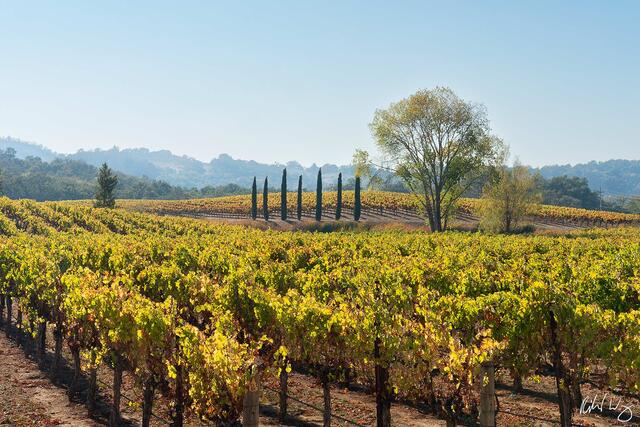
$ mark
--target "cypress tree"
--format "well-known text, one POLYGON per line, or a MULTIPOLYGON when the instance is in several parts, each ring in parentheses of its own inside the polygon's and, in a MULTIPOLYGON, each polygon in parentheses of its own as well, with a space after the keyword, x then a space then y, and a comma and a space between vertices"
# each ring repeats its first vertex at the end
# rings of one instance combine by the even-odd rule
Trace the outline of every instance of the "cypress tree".
POLYGON ((354 219, 355 221, 359 221, 361 213, 361 190, 360 177, 356 176, 355 180, 354 203, 354 219))
POLYGON ((297 217, 299 221, 301 220, 302 216, 302 175, 300 175, 298 180, 297 197, 297 217))
POLYGON ((286 167, 283 171, 282 175, 281 192, 281 220, 286 221, 287 219, 287 174, 286 167))
POLYGON ((269 221, 269 217, 268 196, 268 177, 265 177, 264 185, 263 190, 263 214, 265 221, 269 221))
POLYGON ((317 177, 316 200, 316 208, 315 217, 316 221, 321 221, 322 211, 322 178, 321 169, 319 169, 317 177))
POLYGON ((340 220, 341 216, 342 204, 342 173, 339 173, 338 177, 337 190, 337 197, 336 216, 336 220, 340 220))
POLYGON ((97 181, 97 186, 94 206, 98 208, 115 208, 115 201, 114 192, 118 182, 118 178, 108 166, 106 163, 103 163, 99 170, 97 181))
POLYGON ((257 216, 257 186, 256 177, 254 176, 252 185, 251 202, 251 216, 253 220, 256 220, 257 216))

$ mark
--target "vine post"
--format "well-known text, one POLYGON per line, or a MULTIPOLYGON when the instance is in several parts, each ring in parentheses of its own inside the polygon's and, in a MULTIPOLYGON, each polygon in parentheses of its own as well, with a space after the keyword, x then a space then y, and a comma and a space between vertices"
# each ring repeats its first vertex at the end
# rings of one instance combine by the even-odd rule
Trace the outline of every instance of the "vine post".
POLYGON ((260 376, 261 362, 259 359, 252 365, 250 378, 246 392, 243 400, 242 427, 259 427, 259 414, 260 382, 260 376))
POLYGON ((572 423, 572 401, 571 397, 565 369, 562 359, 562 350, 557 331, 558 327, 557 320, 554 312, 550 309, 549 314, 549 324, 552 348, 554 373, 556 381, 558 400, 561 422, 561 427, 571 427, 572 423))
POLYGON ((121 417, 120 408, 121 394, 121 390, 123 370, 122 362, 119 356, 115 356, 114 360, 113 387, 113 399, 110 417, 109 420, 109 427, 117 427, 120 425, 121 417))
POLYGON ((95 412, 96 406, 97 377, 97 370, 96 357, 94 352, 91 357, 91 365, 89 369, 89 382, 87 394, 87 407, 89 416, 93 416, 95 412))
POLYGON ((495 410, 495 369, 492 361, 486 361, 481 364, 480 371, 481 388, 480 395, 479 422, 481 427, 496 427, 495 410))
POLYGON ((55 353, 52 371, 54 375, 58 375, 57 374, 60 368, 62 357, 63 335, 63 327, 61 319, 57 319, 54 331, 55 347, 55 353))
POLYGON ((151 419, 153 402, 155 389, 155 381, 153 375, 149 375, 149 377, 145 381, 143 387, 143 412, 142 427, 149 427, 151 419))
POLYGON ((381 343, 379 338, 376 338, 374 345, 375 371, 376 412, 377 427, 391 427, 391 388, 389 382, 389 372, 388 368, 382 365, 380 359, 380 347, 381 343))
POLYGON ((72 381, 67 391, 68 395, 69 401, 73 400, 77 391, 81 372, 80 346, 75 343, 73 345, 69 345, 71 353, 72 353, 74 370, 72 381))
POLYGON ((279 418, 280 422, 284 422, 287 416, 288 408, 288 370, 287 372, 288 365, 288 359, 284 356, 282 365, 280 368, 279 380, 280 384, 279 397, 279 418))
POLYGON ((37 334, 38 339, 37 354, 38 360, 41 366, 44 366, 45 362, 46 348, 46 329, 47 323, 44 319, 38 322, 38 336, 37 334))

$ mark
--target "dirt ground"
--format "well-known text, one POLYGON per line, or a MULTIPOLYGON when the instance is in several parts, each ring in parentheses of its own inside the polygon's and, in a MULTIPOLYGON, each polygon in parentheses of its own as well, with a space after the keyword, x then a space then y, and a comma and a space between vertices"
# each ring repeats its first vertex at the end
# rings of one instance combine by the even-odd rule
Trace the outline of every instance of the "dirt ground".
POLYGON ((22 349, 14 341, 7 338, 4 331, 0 331, 0 425, 5 426, 55 426, 53 425, 87 427, 99 425, 87 417, 86 411, 83 406, 69 403, 64 389, 54 386, 47 374, 39 369, 37 363, 27 357, 22 349))

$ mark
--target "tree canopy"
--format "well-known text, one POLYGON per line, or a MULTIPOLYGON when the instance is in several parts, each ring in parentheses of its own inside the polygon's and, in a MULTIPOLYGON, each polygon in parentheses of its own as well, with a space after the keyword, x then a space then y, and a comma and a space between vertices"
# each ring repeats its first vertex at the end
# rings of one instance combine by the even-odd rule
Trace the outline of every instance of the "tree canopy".
POLYGON ((118 183, 118 178, 108 166, 106 163, 103 163, 98 172, 96 193, 95 198, 95 207, 102 208, 115 208, 115 189, 118 183))
POLYGON ((503 160, 504 150, 502 141, 492 135, 485 107, 481 105, 464 101, 448 88, 438 87, 432 90, 421 90, 410 96, 390 105, 387 109, 377 110, 370 127, 378 148, 382 153, 384 166, 394 171, 418 198, 432 230, 439 231, 446 229, 448 218, 453 214, 455 203, 483 174, 485 168, 503 160))

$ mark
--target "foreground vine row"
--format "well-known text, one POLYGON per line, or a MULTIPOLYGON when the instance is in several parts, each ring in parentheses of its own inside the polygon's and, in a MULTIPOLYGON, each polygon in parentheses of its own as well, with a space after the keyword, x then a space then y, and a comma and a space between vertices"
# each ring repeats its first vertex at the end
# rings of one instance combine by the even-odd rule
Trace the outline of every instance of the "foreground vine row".
MULTIPOLYGON (((335 381, 356 381, 377 393, 379 425, 389 425, 389 408, 395 397, 426 403, 450 423, 477 416, 482 363, 489 361, 512 376, 516 385, 543 366, 551 365, 557 379, 560 408, 565 419, 581 404, 580 384, 598 372, 603 388, 616 388, 632 394, 640 390, 640 231, 633 229, 600 230, 560 237, 534 236, 499 237, 457 233, 435 235, 395 232, 318 234, 265 231, 122 211, 1 200, 0 291, 2 312, 20 312, 21 326, 43 340, 46 324, 55 326, 57 364, 65 341, 69 347, 79 370, 86 371, 95 386, 95 368, 104 361, 114 367, 115 400, 112 424, 119 422, 118 387, 123 370, 131 372, 144 393, 143 412, 148 421, 154 394, 162 392, 172 399, 174 423, 180 426, 185 412, 226 426, 235 423, 264 377, 280 375, 284 383, 291 362, 315 373, 325 385, 335 381)), ((95 401, 89 392, 89 407, 95 401)))

